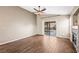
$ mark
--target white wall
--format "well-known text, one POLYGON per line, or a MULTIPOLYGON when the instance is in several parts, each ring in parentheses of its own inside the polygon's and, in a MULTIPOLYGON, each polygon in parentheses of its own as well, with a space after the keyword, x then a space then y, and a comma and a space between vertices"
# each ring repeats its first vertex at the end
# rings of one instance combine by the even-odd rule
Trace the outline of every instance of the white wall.
POLYGON ((69 28, 70 24, 69 23, 70 19, 69 16, 60 16, 50 17, 46 18, 48 17, 44 18, 42 18, 38 16, 37 19, 37 21, 38 25, 37 23, 38 29, 37 27, 38 33, 39 34, 43 34, 44 36, 44 22, 47 21, 56 21, 56 27, 57 31, 56 29, 56 35, 57 37, 61 37, 68 38, 70 33, 69 28))
POLYGON ((0 44, 2 44, 12 41, 16 41, 14 40, 20 39, 31 36, 36 34, 36 16, 33 14, 25 10, 18 7, 0 7, 0 44))

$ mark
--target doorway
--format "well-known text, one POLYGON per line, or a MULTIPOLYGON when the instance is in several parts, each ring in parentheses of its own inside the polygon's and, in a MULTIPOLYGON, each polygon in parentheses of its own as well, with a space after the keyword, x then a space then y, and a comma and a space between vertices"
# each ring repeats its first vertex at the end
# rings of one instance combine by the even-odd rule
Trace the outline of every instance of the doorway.
POLYGON ((47 21, 49 22, 44 22, 44 34, 50 36, 56 36, 56 21, 47 21))

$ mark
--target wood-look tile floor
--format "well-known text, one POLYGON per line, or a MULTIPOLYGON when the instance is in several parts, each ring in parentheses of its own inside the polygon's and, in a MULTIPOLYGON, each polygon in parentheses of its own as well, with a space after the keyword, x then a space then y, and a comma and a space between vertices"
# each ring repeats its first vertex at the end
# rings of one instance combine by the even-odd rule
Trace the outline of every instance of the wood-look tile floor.
POLYGON ((69 39, 62 38, 52 37, 37 35, 30 37, 15 41, 15 42, 8 43, 3 45, 0 45, 0 53, 72 53, 76 52, 76 51, 73 45, 70 41, 69 39))

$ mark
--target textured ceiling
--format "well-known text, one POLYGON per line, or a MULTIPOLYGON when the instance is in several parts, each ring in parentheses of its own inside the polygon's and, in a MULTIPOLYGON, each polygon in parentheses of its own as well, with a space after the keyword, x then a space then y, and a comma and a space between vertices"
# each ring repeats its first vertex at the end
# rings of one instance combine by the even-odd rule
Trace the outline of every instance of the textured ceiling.
MULTIPOLYGON (((75 6, 41 6, 41 10, 42 8, 46 8, 46 11, 43 12, 46 14, 59 15, 69 15, 72 11, 74 7, 75 6)), ((32 8, 37 8, 38 10, 38 7, 36 6, 20 6, 20 7, 25 9, 29 11, 35 13, 33 12, 37 12, 32 8)))

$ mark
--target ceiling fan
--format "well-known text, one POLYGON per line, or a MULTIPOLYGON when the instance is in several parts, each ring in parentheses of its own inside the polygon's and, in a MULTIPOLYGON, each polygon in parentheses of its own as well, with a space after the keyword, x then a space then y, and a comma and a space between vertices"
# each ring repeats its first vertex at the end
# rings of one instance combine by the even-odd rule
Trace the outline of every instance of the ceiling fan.
POLYGON ((36 8, 33 9, 37 12, 35 12, 36 15, 40 15, 43 14, 46 9, 46 8, 41 9, 39 5, 37 10, 36 8))

